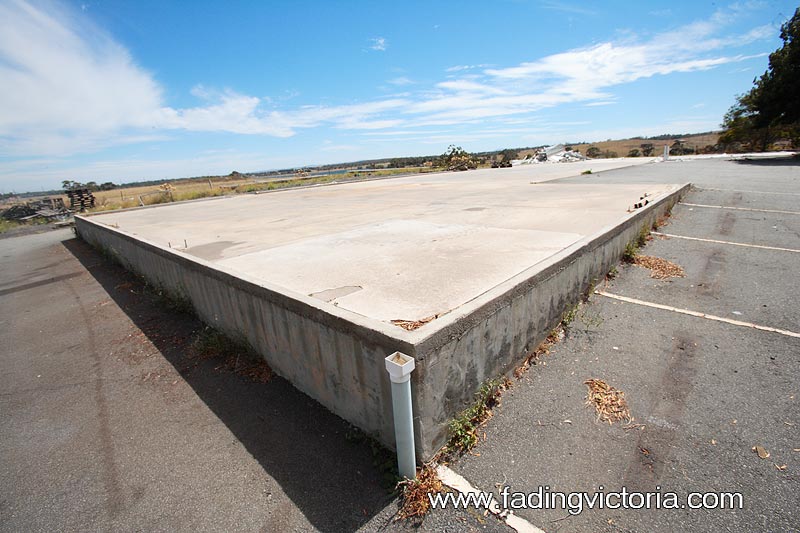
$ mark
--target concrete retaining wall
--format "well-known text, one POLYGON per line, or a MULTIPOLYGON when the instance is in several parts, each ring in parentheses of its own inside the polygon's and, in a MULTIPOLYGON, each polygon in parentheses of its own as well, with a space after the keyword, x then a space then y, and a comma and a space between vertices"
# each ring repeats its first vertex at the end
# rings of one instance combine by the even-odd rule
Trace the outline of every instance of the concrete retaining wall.
POLYGON ((559 323, 565 311, 574 306, 591 286, 602 279, 620 260, 628 243, 636 240, 643 227, 649 230, 655 220, 667 213, 689 188, 688 184, 677 191, 631 216, 621 224, 605 229, 597 235, 584 239, 550 259, 547 266, 536 265, 534 273, 524 272, 491 291, 454 316, 434 333, 416 344, 419 386, 415 395, 415 412, 420 416, 421 457, 429 458, 446 442, 447 425, 454 415, 472 403, 475 393, 483 382, 510 372, 521 363, 525 356, 536 348, 559 323))
POLYGON ((229 272, 210 263, 126 234, 115 228, 92 221, 92 216, 76 217, 76 228, 80 237, 171 294, 190 301, 201 320, 234 337, 245 339, 262 355, 274 371, 338 415, 371 434, 390 447, 394 447, 390 383, 384 367, 384 357, 398 350, 417 358, 417 369, 412 375, 412 384, 418 459, 427 460, 445 443, 447 423, 461 410, 471 403, 475 392, 484 381, 509 372, 546 337, 568 307, 575 304, 594 279, 600 279, 618 262, 628 242, 634 240, 643 226, 649 226, 678 200, 688 185, 618 224, 582 241, 551 258, 544 270, 540 264, 513 278, 452 313, 412 333, 321 304, 301 294, 293 294, 229 272))
POLYGON ((393 443, 393 433, 390 384, 384 365, 384 357, 398 350, 413 354, 413 346, 367 327, 335 316, 304 300, 303 295, 289 296, 220 270, 205 262, 130 236, 110 227, 92 221, 90 217, 75 217, 78 235, 154 285, 160 286, 173 296, 189 300, 200 318, 206 323, 235 338, 242 338, 264 357, 272 369, 299 389, 347 420, 388 444, 393 443))

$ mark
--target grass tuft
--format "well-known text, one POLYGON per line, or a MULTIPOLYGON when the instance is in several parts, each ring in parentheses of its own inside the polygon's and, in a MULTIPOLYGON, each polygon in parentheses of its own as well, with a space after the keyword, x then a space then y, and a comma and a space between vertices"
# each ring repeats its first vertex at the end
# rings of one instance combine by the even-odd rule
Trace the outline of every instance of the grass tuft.
POLYGON ((445 455, 462 455, 470 451, 478 442, 477 430, 492 417, 492 409, 500 404, 502 392, 510 386, 509 380, 504 377, 490 380, 484 383, 475 395, 475 402, 468 408, 463 411, 447 425, 450 438, 444 450, 445 455))
POLYGON ((7 232, 20 226, 21 224, 17 222, 0 218, 0 234, 7 232))

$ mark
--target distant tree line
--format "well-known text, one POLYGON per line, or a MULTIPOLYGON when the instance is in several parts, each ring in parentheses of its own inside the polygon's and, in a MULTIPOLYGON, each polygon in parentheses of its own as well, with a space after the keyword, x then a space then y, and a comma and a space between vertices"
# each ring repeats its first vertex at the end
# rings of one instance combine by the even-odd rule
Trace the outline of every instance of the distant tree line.
POLYGON ((389 159, 388 164, 388 168, 396 168, 419 167, 424 165, 424 163, 431 160, 431 158, 423 156, 418 156, 416 157, 405 157, 395 158, 389 159))
POLYGON ((120 186, 111 182, 106 182, 99 184, 93 181, 83 183, 71 180, 65 180, 61 182, 63 190, 87 189, 93 192, 112 190, 120 186))

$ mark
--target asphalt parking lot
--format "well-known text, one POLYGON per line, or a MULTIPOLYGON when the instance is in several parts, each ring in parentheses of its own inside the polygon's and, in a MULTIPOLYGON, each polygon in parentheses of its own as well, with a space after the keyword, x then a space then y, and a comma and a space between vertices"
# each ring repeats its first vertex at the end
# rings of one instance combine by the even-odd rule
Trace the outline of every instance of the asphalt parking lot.
MULTIPOLYGON (((579 311, 564 340, 505 395, 501 408, 486 426, 486 442, 451 467, 481 490, 496 491, 505 484, 514 492, 533 493, 541 486, 563 492, 629 489, 633 491, 671 491, 683 496, 693 492, 740 492, 744 501, 742 510, 586 510, 574 517, 565 510, 519 510, 515 513, 544 531, 798 531, 800 500, 800 338, 623 301, 595 294, 579 311), (587 389, 583 381, 597 377, 624 391, 637 426, 630 430, 594 421, 594 412, 584 406, 587 389), (771 456, 761 460, 752 447, 763 446, 771 456)), ((623 264, 616 278, 597 288, 607 294, 708 314, 721 318, 800 333, 796 281, 800 275, 800 167, 783 163, 690 162, 658 165, 659 178, 671 171, 685 177, 697 186, 674 210, 672 219, 659 232, 705 240, 655 237, 641 252, 674 262, 686 269, 684 278, 652 279, 645 268, 623 264), (764 248, 726 244, 735 242, 764 248)), ((617 171, 600 179, 626 179, 626 171, 617 171)))
MULTIPOLYGON (((743 509, 585 510, 575 516, 562 509, 519 509, 516 514, 543 531, 798 531, 800 512, 800 337, 797 280, 800 276, 800 167, 796 161, 744 162, 695 159, 603 172, 593 176, 599 184, 642 180, 692 182, 696 188, 675 209, 669 223, 641 252, 673 261, 685 269, 686 277, 656 280, 642 267, 621 264, 617 277, 597 289, 638 303, 595 294, 582 306, 561 341, 506 392, 475 451, 448 466, 481 490, 532 493, 542 486, 563 492, 629 489, 637 491, 740 492, 743 509), (600 423, 585 405, 585 379, 600 378, 625 392, 636 427, 600 423), (683 314, 681 309, 715 316, 729 322, 683 314), (771 455, 764 460, 751 449, 760 445, 771 455)), ((202 326, 193 317, 169 310, 136 279, 63 230, 0 240, 0 345, 4 346, 0 382, 0 529, 5 531, 106 530, 350 531, 407 530, 413 526, 393 520, 398 504, 386 489, 379 464, 386 458, 339 419, 277 377, 265 384, 250 382, 214 361, 192 358, 191 340, 202 326)), ((498 519, 472 510, 434 510, 418 528, 422 531, 512 531, 498 519)))

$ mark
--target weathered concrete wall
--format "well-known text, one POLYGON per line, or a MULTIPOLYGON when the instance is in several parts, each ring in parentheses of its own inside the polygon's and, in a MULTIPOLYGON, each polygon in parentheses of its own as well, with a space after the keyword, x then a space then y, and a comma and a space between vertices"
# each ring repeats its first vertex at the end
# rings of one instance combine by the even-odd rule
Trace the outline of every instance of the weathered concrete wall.
POLYGON ((649 230, 655 220, 669 210, 688 189, 687 185, 679 190, 631 216, 621 224, 605 230, 601 235, 581 241, 550 260, 548 266, 534 274, 522 273, 489 293, 458 315, 449 318, 450 323, 416 344, 419 389, 415 391, 415 412, 420 416, 420 457, 429 458, 446 442, 448 423, 454 415, 473 402, 475 393, 483 382, 511 372, 533 350, 540 344, 561 320, 565 311, 576 304, 589 287, 599 280, 620 260, 628 243, 636 239, 644 226, 649 230))
POLYGON ((595 279, 601 279, 621 257, 627 243, 635 239, 643 226, 648 227, 688 190, 688 185, 627 218, 623 223, 577 243, 548 260, 547 266, 536 265, 430 325, 433 333, 425 334, 427 327, 411 333, 319 302, 300 294, 293 294, 225 270, 206 261, 140 239, 85 217, 75 217, 78 234, 89 243, 109 253, 128 268, 177 296, 188 299, 202 320, 232 336, 244 338, 263 356, 273 370, 338 415, 394 448, 390 382, 384 366, 384 357, 399 350, 417 359, 417 369, 411 376, 418 460, 429 460, 445 442, 448 422, 471 402, 482 382, 509 372, 540 343, 595 279))
POLYGON ((113 228, 93 222, 90 217, 75 217, 78 235, 97 248, 111 255, 128 268, 177 297, 188 299, 202 320, 231 336, 244 339, 264 357, 273 370, 338 415, 393 447, 394 440, 390 382, 384 366, 384 357, 399 350, 413 355, 413 347, 400 340, 321 310, 311 302, 304 302, 303 295, 290 296, 222 271, 207 263, 129 236, 113 228))

